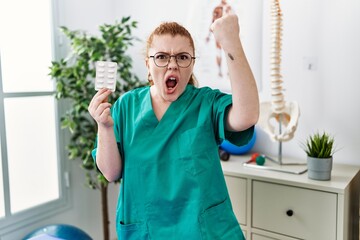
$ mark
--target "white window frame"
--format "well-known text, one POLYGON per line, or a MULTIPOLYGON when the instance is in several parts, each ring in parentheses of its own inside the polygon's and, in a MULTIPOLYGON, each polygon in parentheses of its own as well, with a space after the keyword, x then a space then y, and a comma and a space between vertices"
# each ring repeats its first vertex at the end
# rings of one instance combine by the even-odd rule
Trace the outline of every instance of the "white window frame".
MULTIPOLYGON (((3 93, 1 65, 1 54, 0 56, 0 131, 1 153, 1 158, 3 181, 5 212, 5 217, 0 218, 0 236, 11 233, 27 225, 36 223, 36 222, 53 216, 70 208, 69 201, 69 176, 66 168, 65 159, 67 159, 65 150, 65 133, 61 131, 60 122, 60 117, 64 111, 62 109, 63 105, 58 101, 54 97, 55 105, 54 113, 57 120, 56 125, 56 134, 58 167, 59 197, 58 199, 12 214, 10 208, 10 198, 9 179, 5 123, 4 99, 9 98, 27 97, 48 96, 54 96, 55 91, 47 92, 27 92, 3 93)), ((52 53, 53 59, 57 58, 59 55, 57 46, 59 37, 58 34, 58 0, 48 0, 51 1, 52 27, 52 53)))

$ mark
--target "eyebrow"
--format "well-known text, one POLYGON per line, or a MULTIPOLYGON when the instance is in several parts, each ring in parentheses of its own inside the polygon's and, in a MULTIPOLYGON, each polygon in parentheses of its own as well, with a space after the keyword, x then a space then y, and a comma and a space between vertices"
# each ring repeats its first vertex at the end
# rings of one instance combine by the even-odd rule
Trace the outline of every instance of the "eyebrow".
POLYGON ((154 53, 153 55, 160 53, 168 54, 169 55, 176 55, 184 53, 187 53, 191 55, 191 53, 190 52, 182 51, 177 53, 171 54, 167 52, 161 51, 154 53))

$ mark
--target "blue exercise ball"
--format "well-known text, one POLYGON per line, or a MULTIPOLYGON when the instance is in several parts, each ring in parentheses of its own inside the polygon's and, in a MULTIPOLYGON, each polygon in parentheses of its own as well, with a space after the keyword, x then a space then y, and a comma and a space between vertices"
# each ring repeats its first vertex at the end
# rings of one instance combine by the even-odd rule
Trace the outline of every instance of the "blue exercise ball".
POLYGON ((246 145, 240 146, 235 145, 226 140, 225 140, 220 144, 220 148, 225 151, 231 154, 235 155, 239 155, 244 154, 250 151, 254 145, 256 141, 256 134, 255 129, 252 137, 248 143, 246 145))
POLYGON ((24 237, 23 240, 33 239, 32 238, 36 239, 36 236, 41 236, 45 235, 51 237, 53 237, 65 240, 74 240, 72 239, 81 240, 92 240, 92 238, 86 233, 82 230, 74 226, 69 225, 65 224, 53 224, 55 225, 50 225, 44 226, 35 230, 24 237))

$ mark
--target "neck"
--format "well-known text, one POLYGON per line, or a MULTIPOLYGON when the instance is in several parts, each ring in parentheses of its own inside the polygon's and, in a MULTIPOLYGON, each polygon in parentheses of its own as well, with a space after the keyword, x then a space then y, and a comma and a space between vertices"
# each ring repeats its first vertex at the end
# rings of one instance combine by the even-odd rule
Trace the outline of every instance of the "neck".
POLYGON ((158 94, 157 89, 153 86, 151 86, 150 89, 150 95, 151 97, 153 110, 158 120, 160 121, 163 116, 170 105, 172 103, 166 100, 162 98, 160 94, 158 94))

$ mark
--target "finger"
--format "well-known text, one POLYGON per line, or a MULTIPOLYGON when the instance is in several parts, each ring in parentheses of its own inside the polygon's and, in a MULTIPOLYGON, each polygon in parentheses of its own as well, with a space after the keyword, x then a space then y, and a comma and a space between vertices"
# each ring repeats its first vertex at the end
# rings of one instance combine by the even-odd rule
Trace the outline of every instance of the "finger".
POLYGON ((108 97, 111 93, 111 90, 105 89, 106 88, 99 90, 100 91, 96 93, 90 103, 89 106, 97 108, 98 105, 103 102, 107 102, 108 98, 108 97))
POLYGON ((216 20, 212 23, 210 27, 210 31, 213 33, 214 32, 215 24, 217 23, 218 19, 216 20))
POLYGON ((107 123, 111 118, 111 113, 109 108, 105 109, 101 114, 100 116, 99 114, 99 122, 103 123, 107 123))
POLYGON ((214 30, 214 24, 211 24, 210 29, 211 32, 215 31, 214 30))
POLYGON ((91 101, 90 102, 89 106, 93 104, 96 98, 105 92, 106 90, 107 89, 103 88, 98 91, 96 93, 93 97, 91 101))
POLYGON ((105 102, 107 101, 110 94, 112 93, 111 90, 104 88, 100 90, 104 90, 101 92, 102 93, 98 95, 98 97, 101 102, 105 102))
POLYGON ((95 111, 94 114, 96 116, 100 116, 104 111, 108 109, 110 110, 111 106, 111 104, 109 103, 102 103, 102 105, 101 103, 95 111))
POLYGON ((97 93, 93 96, 95 97, 96 95, 96 97, 101 95, 107 91, 109 90, 106 88, 101 88, 101 89, 97 91, 97 93))

